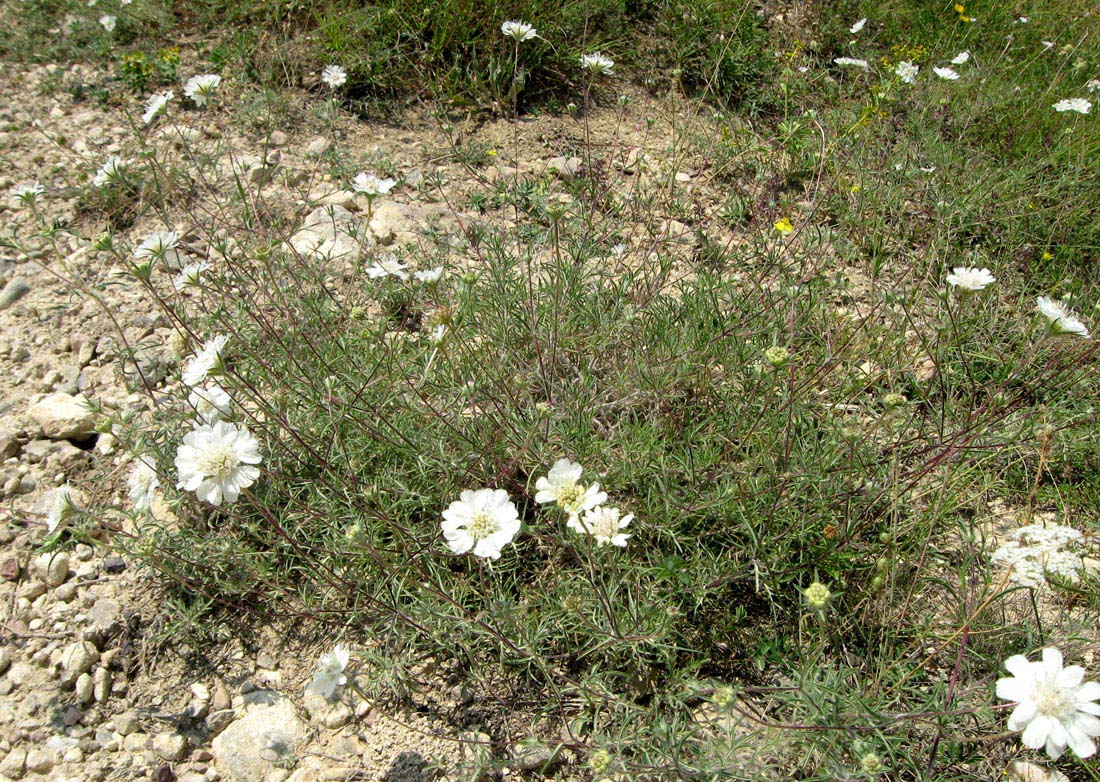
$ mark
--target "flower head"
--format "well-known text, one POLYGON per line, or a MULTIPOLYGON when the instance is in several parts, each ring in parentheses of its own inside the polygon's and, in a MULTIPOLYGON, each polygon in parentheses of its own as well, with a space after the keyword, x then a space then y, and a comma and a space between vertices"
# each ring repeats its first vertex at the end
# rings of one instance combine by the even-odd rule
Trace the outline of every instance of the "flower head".
POLYGON ((1053 574, 1075 582, 1084 563, 1077 551, 1083 536, 1081 532, 1072 527, 1057 525, 1048 527, 1038 524, 1032 524, 1016 530, 1011 537, 994 552, 991 558, 992 563, 1006 566, 1011 569, 1010 578, 1014 583, 1031 588, 1039 587, 1045 582, 1048 575, 1053 574))
POLYGON ((322 71, 321 79, 331 90, 335 90, 346 83, 347 79, 347 74, 344 68, 338 65, 329 64, 322 71))
POLYGON ((539 478, 536 482, 536 490, 535 501, 540 504, 555 503, 568 514, 571 524, 583 512, 594 509, 607 500, 607 494, 601 491, 598 482, 586 487, 578 482, 583 472, 582 466, 567 459, 559 459, 550 469, 546 477, 539 478))
POLYGON ((483 489, 462 491, 459 500, 451 503, 443 513, 442 529, 443 535, 452 551, 457 554, 472 552, 475 556, 499 560, 502 548, 513 540, 521 526, 518 512, 505 490, 483 489))
POLYGON ((523 21, 505 21, 501 26, 501 31, 504 36, 512 38, 518 43, 526 41, 537 37, 537 32, 533 26, 523 21))
POLYGON ((416 280, 428 285, 434 285, 441 279, 443 272, 443 267, 436 267, 431 269, 415 271, 413 275, 416 280))
POLYGON ((202 273, 210 269, 210 265, 203 261, 194 261, 184 266, 179 273, 173 280, 173 286, 175 290, 179 291, 189 287, 195 287, 199 286, 202 273))
POLYGON ((51 533, 57 530, 60 525, 78 512, 78 507, 72 495, 70 483, 66 483, 54 491, 53 502, 47 514, 47 530, 51 533))
POLYGON ((1064 667, 1061 653, 1055 648, 1044 648, 1041 661, 1031 662, 1023 655, 1015 655, 1004 661, 1005 668, 1014 676, 999 679, 996 685, 996 697, 1017 703, 1008 720, 1009 731, 1023 731, 1022 744, 1031 749, 1045 748, 1051 759, 1058 759, 1068 747, 1081 758, 1088 758, 1097 752, 1094 737, 1100 736, 1100 705, 1094 702, 1100 698, 1100 683, 1083 681, 1085 670, 1079 666, 1064 667))
POLYGON ((933 67, 933 72, 938 78, 951 81, 959 79, 959 74, 953 69, 949 67, 933 67))
POLYGON ((192 357, 182 374, 182 380, 185 385, 192 388, 201 384, 205 381, 208 375, 220 367, 222 360, 221 353, 228 341, 228 336, 218 335, 206 342, 201 350, 192 357))
POLYGON ((577 532, 591 535, 595 540, 598 546, 612 545, 625 548, 631 535, 622 532, 634 518, 632 513, 622 517, 618 507, 600 506, 586 511, 581 517, 571 517, 567 526, 577 532))
POLYGON ((205 425, 211 425, 232 416, 232 399, 224 389, 215 381, 210 380, 201 386, 193 388, 188 397, 187 404, 194 412, 197 421, 205 425))
POLYGON ((773 224, 773 228, 782 235, 790 234, 795 229, 789 217, 783 217, 773 224))
POLYGON ((997 281, 989 269, 983 268, 954 267, 953 272, 946 276, 947 283, 965 293, 980 291, 997 281))
POLYGON ((148 99, 145 104, 145 111, 142 116, 142 120, 144 124, 148 125, 160 114, 165 112, 167 105, 174 97, 174 90, 168 90, 167 92, 155 94, 148 99))
POLYGON ((140 260, 153 261, 160 261, 170 268, 179 268, 183 266, 185 256, 180 253, 178 249, 180 245, 178 235, 172 231, 158 231, 150 234, 144 238, 134 250, 135 257, 140 260))
POLYGON ((970 54, 969 51, 963 51, 956 55, 950 62, 954 65, 962 65, 968 62, 970 58, 970 54))
POLYGON ((1090 337, 1088 329, 1070 309, 1062 302, 1057 302, 1047 297, 1039 296, 1036 301, 1038 312, 1048 320, 1048 333, 1052 335, 1069 334, 1080 336, 1086 339, 1090 337))
POLYGON ((857 34, 862 31, 867 22, 867 18, 865 17, 860 19, 849 28, 849 32, 852 34, 857 34))
POLYGON ((610 58, 597 51, 593 53, 580 56, 580 65, 583 70, 589 71, 596 75, 602 75, 609 76, 614 75, 614 61, 610 58))
POLYGON ((374 279, 392 276, 402 280, 408 279, 407 266, 403 264, 393 255, 383 255, 376 263, 364 270, 370 279, 374 279))
POLYGON ((1089 114, 1091 110, 1092 105, 1089 100, 1081 98, 1076 98, 1072 99, 1066 99, 1058 101, 1053 107, 1057 112, 1074 112, 1082 114, 1089 114))
POLYGON ((919 71, 919 66, 909 61, 900 61, 895 69, 895 73, 903 83, 912 85, 916 83, 917 75, 919 71))
POLYGON ((175 465, 179 474, 178 488, 195 492, 199 499, 219 507, 223 502, 234 503, 238 498, 241 490, 250 486, 258 479, 260 473, 257 466, 262 460, 258 442, 246 428, 223 422, 218 422, 210 426, 198 426, 185 436, 175 458, 175 465))
POLYGON ((148 456, 143 455, 136 458, 128 482, 129 492, 128 496, 137 511, 146 511, 151 507, 156 495, 156 490, 160 485, 159 477, 153 460, 148 456))
POLYGON ((118 155, 110 155, 101 167, 97 171, 93 179, 93 186, 97 188, 101 188, 109 184, 113 184, 121 180, 121 173, 124 165, 118 155))
POLYGON ((221 77, 215 74, 193 75, 186 83, 184 89, 184 95, 190 99, 198 106, 203 106, 218 88, 221 81, 221 77))
POLYGON ((378 196, 388 194, 396 184, 395 180, 391 178, 379 178, 374 173, 360 172, 354 179, 352 183, 353 190, 359 193, 366 195, 368 199, 372 199, 378 196))
POLYGON ((98 21, 105 30, 106 32, 111 33, 115 30, 117 19, 114 15, 107 14, 100 17, 98 21))
POLYGON ((839 57, 834 59, 834 64, 841 66, 847 66, 859 68, 865 70, 869 69, 869 64, 866 60, 848 57, 839 57))
POLYGON ((40 183, 36 182, 32 184, 22 184, 17 186, 11 190, 11 195, 18 201, 21 206, 32 206, 36 201, 45 191, 44 187, 40 183))
POLYGON ((825 585, 817 581, 815 581, 801 593, 807 604, 812 610, 820 612, 824 610, 832 598, 832 593, 825 585))
POLYGON ((350 660, 350 651, 345 647, 338 644, 331 653, 325 653, 321 655, 318 665, 318 669, 307 689, 323 697, 327 700, 331 700, 337 688, 347 683, 347 677, 345 672, 350 660))

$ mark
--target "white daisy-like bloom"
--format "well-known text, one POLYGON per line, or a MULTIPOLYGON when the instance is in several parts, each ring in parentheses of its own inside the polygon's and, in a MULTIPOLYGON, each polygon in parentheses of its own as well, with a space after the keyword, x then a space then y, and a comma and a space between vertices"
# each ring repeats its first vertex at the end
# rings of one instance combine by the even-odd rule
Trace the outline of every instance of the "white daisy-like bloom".
POLYGON ((200 386, 191 389, 186 403, 194 413, 197 422, 204 425, 211 425, 231 417, 233 410, 233 403, 231 398, 221 385, 211 380, 200 386))
POLYGON ((61 524, 77 512, 78 508, 72 495, 70 483, 67 483, 55 490, 53 502, 47 514, 47 529, 50 534, 56 531, 61 524))
POLYGON ((332 64, 334 65, 328 65, 322 70, 321 79, 331 90, 336 90, 347 82, 347 74, 345 69, 341 66, 332 64))
POLYGON ((1022 24, 1029 24, 1029 17, 1021 16, 1016 19, 1013 23, 1022 24))
POLYGON ((578 482, 584 470, 581 465, 566 459, 559 459, 549 470, 547 476, 539 478, 536 482, 536 490, 535 501, 540 504, 555 503, 568 514, 570 526, 582 512, 594 509, 607 500, 607 494, 601 491, 598 482, 586 487, 578 482))
POLYGON ((247 428, 220 421, 210 426, 198 426, 185 436, 175 458, 175 465, 179 475, 177 488, 195 492, 198 499, 216 506, 237 501, 241 491, 251 485, 259 478, 260 472, 257 466, 262 460, 258 442, 247 428))
POLYGON ((1047 297, 1039 296, 1036 301, 1036 309, 1048 322, 1048 332, 1052 335, 1068 334, 1082 337, 1086 339, 1091 338, 1087 328, 1072 310, 1068 308, 1064 302, 1053 300, 1047 297))
POLYGON ((834 64, 841 66, 847 66, 859 68, 865 70, 869 69, 869 64, 866 60, 848 57, 839 57, 834 59, 834 64))
POLYGON ((323 653, 320 658, 317 671, 307 689, 321 696, 327 700, 331 700, 337 689, 347 683, 347 677, 345 672, 350 660, 350 651, 345 647, 338 644, 331 653, 323 653))
POLYGON ((567 526, 577 532, 588 534, 594 537, 598 546, 612 545, 619 547, 625 547, 631 535, 623 532, 633 519, 633 514, 622 516, 618 507, 600 506, 587 511, 580 517, 570 519, 567 526))
POLYGON ((428 335, 428 339, 431 344, 435 346, 438 346, 442 344, 446 336, 448 330, 446 324, 437 324, 428 335))
POLYGON ((22 184, 15 187, 10 191, 11 196, 17 200, 21 206, 30 206, 34 204, 39 196, 40 196, 46 191, 40 183, 36 182, 32 184, 22 184))
POLYGON ((99 18, 99 22, 106 32, 111 33, 116 29, 117 18, 113 15, 105 14, 99 18))
POLYGON ((1092 79, 1085 84, 1085 89, 1090 93, 1094 93, 1100 90, 1100 79, 1092 79))
POLYGON ((392 276, 402 280, 408 279, 407 266, 403 264, 393 255, 384 255, 374 264, 364 270, 370 279, 374 279, 392 276))
POLYGON ((158 93, 151 96, 144 105, 145 111, 142 116, 142 120, 144 124, 148 125, 160 114, 165 112, 167 105, 174 97, 174 90, 169 90, 163 93, 158 93))
POLYGON ((1041 661, 1031 662, 1023 655, 1014 655, 1005 661, 1004 666, 1014 676, 999 679, 996 684, 996 697, 1017 703, 1008 720, 1008 730, 1022 731, 1021 742, 1029 749, 1045 749, 1051 759, 1059 759, 1068 746, 1081 759, 1090 757, 1096 753, 1095 737, 1100 736, 1100 704, 1095 703, 1100 697, 1100 683, 1084 680, 1085 670, 1080 666, 1063 667, 1063 657, 1058 649, 1043 648, 1041 661))
POLYGON ((184 87, 184 95, 190 99, 198 106, 204 106, 221 84, 221 76, 216 74, 204 74, 190 77, 184 87))
POLYGON ((518 43, 528 41, 538 36, 536 30, 531 24, 521 21, 504 21, 501 26, 501 31, 504 36, 512 38, 518 43))
POLYGON ((499 560, 502 547, 513 541, 521 526, 518 512, 505 490, 483 489, 462 491, 459 500, 453 502, 443 511, 442 532, 451 550, 457 554, 472 552, 475 556, 499 560))
POLYGON ((933 67, 933 73, 940 79, 952 81, 959 79, 959 74, 953 69, 949 67, 933 67))
POLYGON ((93 178, 93 186, 97 188, 101 188, 107 185, 120 181, 122 170, 124 166, 118 155, 110 155, 104 163, 97 171, 93 178))
POLYGON ((600 52, 593 53, 580 56, 580 65, 582 69, 589 71, 596 75, 610 76, 615 75, 613 69, 615 64, 613 60, 600 52))
POLYGON ((1074 112, 1082 114, 1089 114, 1091 110, 1092 105, 1089 100, 1081 98, 1075 98, 1071 99, 1066 99, 1058 101, 1053 107, 1057 112, 1074 112))
POLYGON ((971 55, 970 55, 969 51, 963 51, 956 55, 950 62, 954 65, 961 65, 966 64, 969 60, 971 55))
POLYGON ((173 285, 175 290, 179 291, 189 287, 196 287, 200 285, 201 275, 210 269, 210 265, 204 261, 194 261, 184 266, 179 273, 173 280, 173 285))
POLYGON ((222 360, 221 353, 228 341, 228 336, 218 335, 207 341, 201 350, 192 357, 182 374, 182 381, 186 386, 193 388, 201 384, 206 380, 207 376, 219 368, 222 360))
POLYGON ((146 236, 134 250, 135 258, 141 260, 160 261, 170 268, 183 268, 186 256, 179 252, 179 237, 174 231, 157 231, 146 236))
POLYGON ((863 17, 855 23, 848 29, 851 34, 857 34, 862 31, 867 22, 867 18, 863 17))
POLYGON ((1048 50, 1054 47, 1054 41, 1044 40, 1041 43, 1044 50, 1048 50))
POLYGON ((947 283, 963 292, 975 292, 983 290, 997 280, 988 268, 956 267, 946 277, 947 283))
POLYGON ((443 272, 443 267, 436 267, 431 269, 415 271, 413 275, 416 280, 428 285, 432 285, 436 283, 441 279, 443 272))
POLYGON ((160 485, 160 480, 153 461, 151 457, 143 455, 135 459, 128 481, 129 490, 128 495, 136 510, 141 511, 146 511, 150 508, 156 497, 156 490, 160 485))
POLYGON ((1060 525, 1048 526, 1033 524, 1019 529, 993 553, 990 562, 1010 569, 1009 579, 1015 584, 1035 589, 1046 583, 1048 575, 1055 575, 1072 582, 1077 581, 1083 564, 1079 551, 1083 541, 1083 534, 1074 528, 1060 525))
POLYGON ((390 178, 379 178, 374 173, 360 172, 354 179, 352 183, 353 190, 357 192, 366 195, 370 200, 378 196, 387 194, 392 190, 396 183, 394 179, 390 178))
POLYGON ((900 61, 895 69, 895 73, 903 83, 912 85, 916 83, 916 79, 919 71, 919 66, 909 61, 900 61))

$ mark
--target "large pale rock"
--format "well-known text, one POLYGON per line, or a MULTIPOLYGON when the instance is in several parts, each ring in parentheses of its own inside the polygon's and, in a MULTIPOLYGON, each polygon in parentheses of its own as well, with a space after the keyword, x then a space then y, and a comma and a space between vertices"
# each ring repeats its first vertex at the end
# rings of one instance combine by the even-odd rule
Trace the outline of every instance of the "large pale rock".
POLYGON ((65 393, 54 393, 40 400, 29 408, 28 415, 40 425, 46 437, 57 440, 84 440, 94 434, 95 428, 94 417, 86 405, 83 395, 72 396, 65 393))
POLYGON ((344 207, 337 205, 324 205, 315 209, 307 215, 301 227, 289 240, 290 247, 297 253, 308 258, 316 258, 328 261, 340 260, 353 262, 357 260, 364 246, 370 243, 364 226, 344 207))
POLYGON ((309 728, 298 716, 292 704, 284 697, 273 691, 261 690, 246 694, 244 714, 223 730, 211 743, 215 764, 225 779, 235 782, 256 782, 276 768, 293 764, 300 749, 304 747, 309 737, 309 728))

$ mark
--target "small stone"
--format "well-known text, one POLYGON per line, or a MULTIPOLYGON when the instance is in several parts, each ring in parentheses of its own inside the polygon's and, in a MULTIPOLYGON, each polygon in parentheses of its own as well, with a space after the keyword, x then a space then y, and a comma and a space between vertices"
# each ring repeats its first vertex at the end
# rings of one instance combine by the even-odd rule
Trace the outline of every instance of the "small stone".
POLYGON ((122 746, 125 751, 132 752, 139 752, 145 750, 149 743, 149 735, 141 732, 127 734, 123 740, 122 746))
POLYGON ((285 782, 291 776, 291 772, 286 769, 276 768, 264 777, 263 782, 285 782))
POLYGON ((157 755, 164 760, 172 762, 177 762, 183 759, 187 755, 188 745, 186 738, 176 733, 163 733, 156 736, 153 741, 153 748, 157 755))
POLYGON ((289 141, 288 135, 284 132, 275 129, 268 138, 269 145, 273 147, 281 147, 286 146, 289 141))
POLYGON ((69 575, 70 556, 66 551, 44 554, 35 559, 36 568, 49 587, 58 587, 66 581, 69 575))
POLYGON ((21 277, 13 277, 4 287, 0 293, 0 311, 6 310, 32 290, 31 285, 27 280, 21 277))
POLYGON ((24 747, 14 747, 0 764, 0 774, 13 779, 21 779, 25 774, 28 752, 24 747))
POLYGON ((11 665, 11 652, 8 646, 0 646, 0 675, 4 674, 11 665))
POLYGON ((125 736, 140 731, 141 726, 140 721, 134 712, 124 712, 114 718, 115 729, 120 735, 125 736))
POLYGON ((513 767, 524 770, 532 770, 541 768, 552 762, 555 758, 554 752, 548 747, 540 742, 522 742, 514 745, 511 749, 509 764, 513 767))
POLYGON ((86 399, 81 395, 72 396, 65 393, 54 393, 38 401, 29 408, 28 415, 41 426, 44 436, 56 440, 85 440, 94 435, 95 431, 94 417, 86 405, 86 399))
POLYGON ((100 646, 108 639, 120 631, 122 624, 122 606, 117 600, 99 597, 88 612, 86 625, 82 632, 84 638, 100 646))
POLYGON ((69 706, 62 716, 62 723, 68 727, 72 727, 79 724, 85 713, 80 709, 74 706, 69 706))
POLYGON ((94 685, 92 676, 87 673, 83 673, 77 678, 74 689, 76 697, 79 703, 83 705, 90 704, 94 699, 94 685))
POLYGON ((22 584, 17 590, 17 596, 32 601, 45 593, 48 589, 45 582, 36 579, 22 584))
POLYGON ((11 694, 15 690, 15 685, 13 681, 9 679, 0 679, 0 696, 6 696, 11 694))
POLYGON ((330 144, 327 138, 318 136, 311 140, 306 147, 305 154, 310 157, 320 157, 328 151, 330 144))
POLYGON ((57 765, 60 760, 60 753, 51 748, 38 748, 28 751, 26 759, 26 769, 37 774, 47 774, 57 765))
POLYGON ((123 558, 117 555, 110 555, 104 559, 103 566, 102 566, 105 573, 118 573, 123 572, 126 568, 126 564, 123 558))
POLYGON ((20 449, 20 444, 18 439, 13 435, 7 432, 0 431, 0 460, 4 460, 12 457, 18 454, 20 449))
POLYGON ((220 733, 234 721, 236 716, 234 710, 230 709, 224 709, 210 712, 206 717, 204 721, 207 731, 211 736, 215 736, 220 733))
POLYGON ((19 560, 15 557, 6 557, 0 564, 0 578, 7 581, 15 581, 19 579, 22 569, 19 560))
POLYGON ((109 668, 102 666, 96 669, 93 678, 94 685, 93 690, 93 694, 94 700, 98 703, 105 703, 110 697, 112 690, 113 680, 113 676, 109 668))
POLYGON ((63 602, 68 603, 75 599, 78 589, 77 584, 69 582, 58 586, 55 591, 57 598, 63 602))
POLYGON ((62 677, 62 683, 66 685, 73 684, 80 675, 88 672, 100 658, 99 652, 94 645, 86 641, 72 643, 62 651, 61 665, 66 675, 62 677))
POLYGON ((548 161, 547 166, 548 170, 555 172, 561 179, 573 179, 580 173, 582 165, 582 161, 580 157, 575 156, 571 157, 559 156, 548 161))
POLYGON ((345 726, 351 719, 353 715, 350 707, 346 704, 342 702, 337 702, 330 707, 323 715, 322 723, 326 728, 335 730, 345 726))

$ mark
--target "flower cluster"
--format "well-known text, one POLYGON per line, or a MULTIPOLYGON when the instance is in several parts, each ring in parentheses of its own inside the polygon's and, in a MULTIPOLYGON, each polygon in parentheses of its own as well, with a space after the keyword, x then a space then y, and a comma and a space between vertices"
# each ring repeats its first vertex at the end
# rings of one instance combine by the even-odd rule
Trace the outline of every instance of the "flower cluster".
POLYGON ((537 479, 535 501, 540 504, 554 503, 567 514, 567 527, 577 533, 591 535, 598 546, 612 545, 624 548, 631 535, 623 532, 634 518, 632 514, 622 515, 620 509, 602 505, 609 498, 596 482, 586 486, 579 481, 584 470, 581 465, 566 459, 560 459, 552 466, 547 476, 537 479))
POLYGON ((1036 523, 1016 530, 1010 539, 1000 546, 991 557, 992 563, 1011 568, 1010 579, 1018 585, 1034 588, 1044 583, 1047 576, 1051 574, 1073 581, 1077 580, 1082 564, 1081 556, 1076 551, 1082 540, 1082 533, 1071 527, 1058 525, 1047 527, 1036 523))

